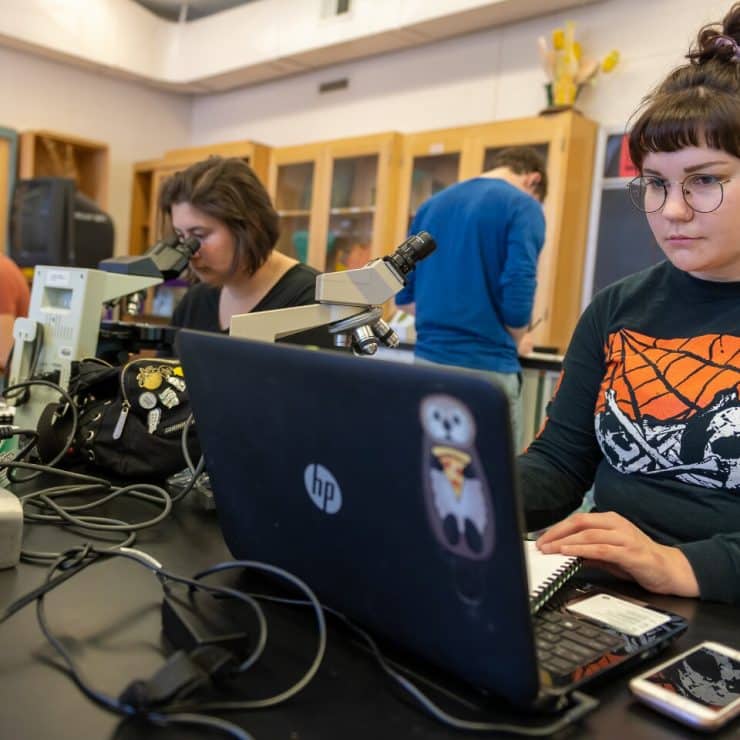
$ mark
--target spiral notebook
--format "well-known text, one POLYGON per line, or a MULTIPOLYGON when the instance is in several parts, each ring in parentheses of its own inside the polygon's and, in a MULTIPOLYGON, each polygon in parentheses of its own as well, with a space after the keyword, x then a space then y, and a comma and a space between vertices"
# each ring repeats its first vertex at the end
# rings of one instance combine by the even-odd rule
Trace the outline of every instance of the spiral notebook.
POLYGON ((582 561, 579 557, 561 555, 556 553, 543 553, 537 548, 534 540, 525 540, 524 548, 528 579, 531 614, 536 614, 572 576, 576 574, 581 567, 582 561))

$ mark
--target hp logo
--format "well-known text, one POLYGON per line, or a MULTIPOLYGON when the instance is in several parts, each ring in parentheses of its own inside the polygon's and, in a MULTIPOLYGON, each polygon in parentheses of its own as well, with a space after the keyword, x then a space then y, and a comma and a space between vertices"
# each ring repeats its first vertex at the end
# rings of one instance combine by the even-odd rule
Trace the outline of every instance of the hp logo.
POLYGON ((304 482, 306 490, 315 505, 321 510, 328 514, 335 514, 340 510, 342 503, 342 497, 341 490, 336 480, 329 470, 320 464, 309 464, 304 471, 304 482))

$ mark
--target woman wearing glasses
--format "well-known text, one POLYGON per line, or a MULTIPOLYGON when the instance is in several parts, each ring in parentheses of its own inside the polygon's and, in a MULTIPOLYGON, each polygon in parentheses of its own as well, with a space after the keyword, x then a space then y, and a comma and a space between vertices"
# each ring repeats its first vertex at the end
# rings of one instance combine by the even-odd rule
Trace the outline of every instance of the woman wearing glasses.
POLYGON ((720 26, 702 28, 688 63, 674 70, 645 100, 630 132, 630 152, 641 174, 629 184, 629 197, 644 213, 667 260, 599 292, 581 318, 565 358, 560 384, 550 405, 546 425, 519 462, 529 529, 537 529, 557 521, 537 542, 543 551, 576 555, 656 592, 740 603, 740 3, 735 3, 720 26), (567 516, 593 484, 595 511, 567 516))

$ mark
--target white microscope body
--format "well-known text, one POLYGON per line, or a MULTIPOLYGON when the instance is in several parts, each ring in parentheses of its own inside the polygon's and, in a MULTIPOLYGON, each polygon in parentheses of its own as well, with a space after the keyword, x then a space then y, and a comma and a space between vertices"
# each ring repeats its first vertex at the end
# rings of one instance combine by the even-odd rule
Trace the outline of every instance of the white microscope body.
POLYGON ((414 268, 416 263, 434 250, 436 246, 431 236, 426 231, 408 238, 393 254, 373 261, 361 268, 337 272, 321 274, 316 278, 316 304, 232 316, 230 327, 230 336, 267 341, 272 341, 304 330, 327 325, 338 346, 351 346, 356 354, 375 354, 380 343, 393 347, 399 344, 398 338, 382 317, 382 304, 394 296, 406 283, 405 276, 414 268))
MULTIPOLYGON (((118 257, 103 260, 97 269, 43 266, 35 268, 28 318, 17 318, 13 328, 14 345, 8 386, 34 379, 49 380, 66 390, 69 384, 72 362, 96 356, 103 305, 115 299, 147 289, 179 274, 200 246, 199 241, 191 238, 182 242, 175 236, 157 243, 143 255, 118 257)), ((15 424, 26 429, 35 429, 40 415, 48 403, 59 401, 59 393, 49 386, 35 385, 29 390, 26 401, 19 400, 19 394, 13 394, 12 400, 16 405, 15 424)))
MULTIPOLYGON (((95 269, 43 266, 37 266, 35 270, 28 318, 17 318, 13 328, 14 346, 10 372, 9 385, 35 378, 48 379, 66 389, 69 383, 72 361, 96 355, 103 303, 142 290, 162 282, 162 278, 121 275, 95 269)), ((15 424, 27 429, 36 429, 38 418, 47 403, 59 402, 59 394, 50 387, 34 386, 30 391, 30 401, 16 406, 15 424)))

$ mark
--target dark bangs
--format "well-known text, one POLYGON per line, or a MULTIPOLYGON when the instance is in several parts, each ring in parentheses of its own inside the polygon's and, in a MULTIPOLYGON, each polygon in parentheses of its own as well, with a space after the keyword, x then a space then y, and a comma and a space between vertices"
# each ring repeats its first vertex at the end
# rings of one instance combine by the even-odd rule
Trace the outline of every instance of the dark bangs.
POLYGON ((652 152, 674 152, 686 147, 703 146, 724 151, 740 159, 740 101, 737 96, 698 85, 692 89, 659 93, 650 99, 638 116, 629 134, 629 147, 632 160, 641 172, 645 154, 652 152))

